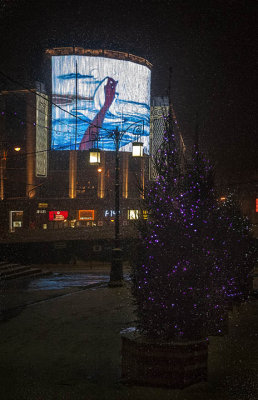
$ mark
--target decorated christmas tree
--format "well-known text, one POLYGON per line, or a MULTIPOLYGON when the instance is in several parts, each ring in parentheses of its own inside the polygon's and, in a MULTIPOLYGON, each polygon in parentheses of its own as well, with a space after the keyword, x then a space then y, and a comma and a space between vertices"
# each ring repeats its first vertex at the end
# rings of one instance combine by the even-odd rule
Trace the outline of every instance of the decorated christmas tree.
POLYGON ((199 266, 199 259, 198 252, 194 245, 197 228, 195 224, 199 207, 197 197, 194 203, 190 205, 190 198, 195 196, 195 187, 189 176, 185 177, 182 167, 179 162, 180 157, 173 130, 171 120, 166 120, 166 128, 163 143, 158 152, 156 159, 157 180, 151 184, 144 201, 143 207, 148 213, 148 220, 140 222, 139 229, 141 236, 141 240, 139 244, 138 258, 135 262, 133 274, 133 292, 136 301, 138 320, 138 329, 148 336, 166 338, 184 338, 190 328, 196 335, 202 335, 203 319, 205 312, 204 305, 205 297, 203 293, 203 277, 207 272, 205 266, 199 266))
POLYGON ((214 169, 199 151, 197 141, 190 161, 183 160, 180 147, 174 133, 172 120, 168 117, 165 121, 166 128, 163 142, 156 156, 156 180, 151 182, 142 204, 142 208, 149 217, 138 221, 139 232, 138 251, 135 252, 132 275, 132 291, 135 301, 137 318, 136 329, 129 329, 122 333, 122 376, 126 381, 144 384, 183 388, 192 384, 207 380, 208 336, 226 334, 229 299, 246 292, 246 280, 254 264, 254 253, 251 249, 247 221, 241 217, 235 206, 220 202, 214 188, 214 169))
MULTIPOLYGON (((220 207, 214 188, 213 169, 209 162, 199 153, 198 146, 195 147, 191 160, 184 163, 180 162, 180 149, 175 138, 172 121, 168 117, 163 141, 156 158, 157 179, 150 185, 142 207, 148 212, 148 220, 140 222, 138 226, 140 234, 137 256, 134 261, 132 291, 135 298, 138 321, 138 330, 146 336, 175 340, 182 340, 206 337, 209 333, 209 326, 217 316, 221 320, 230 296, 237 291, 237 284, 246 274, 242 255, 236 265, 232 247, 239 241, 231 230, 235 223, 229 219, 223 220, 224 209, 220 207), (230 238, 226 237, 230 233, 230 238)), ((242 241, 241 252, 245 251, 247 243, 242 241)))

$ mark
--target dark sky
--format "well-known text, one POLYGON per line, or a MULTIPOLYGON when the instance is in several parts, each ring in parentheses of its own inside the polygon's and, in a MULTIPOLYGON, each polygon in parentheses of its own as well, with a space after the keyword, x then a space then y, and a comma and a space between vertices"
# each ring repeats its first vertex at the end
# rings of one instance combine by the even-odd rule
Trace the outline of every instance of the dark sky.
MULTIPOLYGON (((168 85, 168 70, 172 66, 172 96, 180 127, 188 149, 191 148, 194 134, 196 113, 198 113, 201 146, 216 163, 218 173, 239 180, 257 178, 258 164, 257 150, 258 146, 255 124, 255 50, 256 2, 252 0, 147 0, 120 0, 50 1, 0 0, 1 20, 0 18, 1 50, 0 70, 23 82, 50 78, 50 69, 43 56, 45 48, 74 45, 89 48, 102 48, 130 52, 147 59, 153 64, 152 79, 152 95, 165 95, 168 85)), ((1 88, 5 88, 6 82, 1 78, 1 88)))

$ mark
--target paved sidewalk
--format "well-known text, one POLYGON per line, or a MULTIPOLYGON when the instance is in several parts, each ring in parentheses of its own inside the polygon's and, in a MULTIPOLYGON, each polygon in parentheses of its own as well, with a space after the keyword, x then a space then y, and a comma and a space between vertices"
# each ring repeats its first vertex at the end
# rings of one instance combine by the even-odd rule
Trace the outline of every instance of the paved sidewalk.
MULTIPOLYGON (((110 262, 92 261, 84 262, 79 260, 76 265, 70 264, 51 264, 39 265, 42 270, 51 272, 52 274, 42 277, 34 279, 25 277, 21 279, 17 279, 8 281, 0 281, 0 320, 7 319, 18 313, 19 309, 23 309, 26 305, 69 294, 70 293, 87 289, 90 286, 98 286, 107 283, 110 278, 110 270, 111 266, 110 262)), ((128 262, 124 262, 123 271, 125 279, 128 279, 130 271, 128 262)), ((38 267, 36 264, 31 267, 38 267)))
POLYGON ((175 390, 123 385, 120 381, 120 330, 134 325, 133 305, 127 283, 123 288, 110 289, 106 285, 68 293, 62 296, 33 304, 22 309, 17 315, 1 324, 0 335, 0 400, 123 400, 127 399, 142 400, 258 400, 258 315, 257 311, 258 300, 251 300, 237 308, 230 314, 229 334, 224 337, 210 337, 209 354, 209 379, 207 383, 198 384, 183 390, 175 390))

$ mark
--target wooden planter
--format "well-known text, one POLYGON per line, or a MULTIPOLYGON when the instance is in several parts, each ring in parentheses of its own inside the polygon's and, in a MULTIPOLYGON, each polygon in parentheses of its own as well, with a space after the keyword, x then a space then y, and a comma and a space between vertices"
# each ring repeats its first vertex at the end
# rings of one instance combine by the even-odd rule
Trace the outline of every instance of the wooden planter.
POLYGON ((207 339, 184 342, 174 342, 154 340, 147 339, 135 331, 126 330, 121 332, 122 344, 122 380, 127 383, 152 386, 165 386, 180 389, 199 382, 207 380, 208 343, 207 339))

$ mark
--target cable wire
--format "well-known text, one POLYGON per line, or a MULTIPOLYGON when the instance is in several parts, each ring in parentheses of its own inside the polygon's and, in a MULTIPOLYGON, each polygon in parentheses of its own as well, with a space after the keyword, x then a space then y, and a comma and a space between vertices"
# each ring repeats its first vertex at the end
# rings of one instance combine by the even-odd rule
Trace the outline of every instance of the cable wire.
MULTIPOLYGON (((16 80, 15 80, 4 73, 5 72, 0 71, 0 75, 1 75, 10 81, 20 86, 24 89, 46 100, 52 105, 58 108, 64 112, 65 112, 73 117, 78 119, 82 121, 82 122, 86 122, 84 120, 68 111, 56 104, 51 100, 50 99, 46 99, 45 96, 44 96, 38 92, 32 89, 27 88, 20 82, 16 80)), ((93 127, 101 129, 106 131, 107 132, 111 132, 112 130, 90 123, 89 125, 93 127)))

